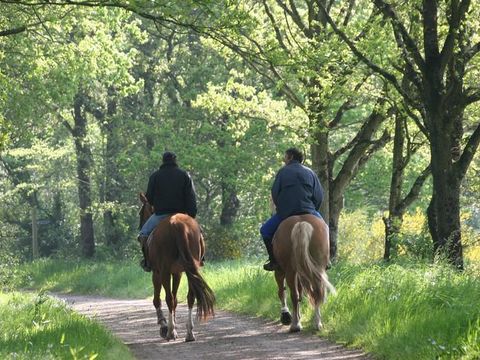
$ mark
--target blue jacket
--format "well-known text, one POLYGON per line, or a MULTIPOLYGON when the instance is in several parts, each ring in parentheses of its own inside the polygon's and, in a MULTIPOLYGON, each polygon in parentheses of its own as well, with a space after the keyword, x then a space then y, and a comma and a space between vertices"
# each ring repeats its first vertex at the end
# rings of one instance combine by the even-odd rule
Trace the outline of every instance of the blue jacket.
POLYGON ((315 210, 319 210, 321 204, 323 199, 323 189, 316 174, 309 168, 301 164, 297 161, 292 161, 280 169, 277 174, 271 190, 272 198, 277 210, 277 214, 283 219, 293 215, 305 213, 310 213, 315 210))

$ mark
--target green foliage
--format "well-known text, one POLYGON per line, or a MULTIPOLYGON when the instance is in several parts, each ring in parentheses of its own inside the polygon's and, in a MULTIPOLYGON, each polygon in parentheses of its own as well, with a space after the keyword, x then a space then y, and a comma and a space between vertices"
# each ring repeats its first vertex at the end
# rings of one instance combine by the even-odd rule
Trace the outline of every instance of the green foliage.
MULTIPOLYGON (((327 126, 347 99, 356 105, 345 112, 338 126, 329 129, 329 154, 348 148, 379 98, 387 99, 380 107, 383 113, 399 99, 383 82, 358 63, 345 45, 317 20, 309 18, 309 10, 303 3, 291 2, 287 6, 297 5, 301 19, 313 32, 308 33, 274 1, 195 2, 192 7, 164 1, 154 3, 135 1, 130 6, 182 23, 196 22, 194 26, 216 36, 206 37, 170 26, 163 27, 119 9, 79 7, 64 8, 42 7, 35 16, 19 4, 4 4, 5 10, 0 17, 7 28, 34 22, 38 15, 47 21, 42 26, 17 35, 0 38, 0 200, 0 230, 8 236, 7 246, 21 261, 31 258, 30 211, 35 196, 42 224, 39 230, 41 256, 77 257, 80 228, 75 149, 71 131, 73 99, 81 92, 88 100, 82 111, 88 122, 87 132, 80 142, 92 149, 91 194, 98 259, 134 259, 139 253, 133 240, 137 229, 138 191, 145 190, 148 175, 158 167, 162 152, 168 149, 177 152, 180 165, 190 172, 197 188, 199 209, 198 219, 208 231, 208 251, 211 258, 235 258, 247 255, 264 255, 264 250, 258 235, 258 227, 268 216, 269 189, 275 173, 281 165, 281 155, 286 146, 297 145, 309 153, 314 134, 327 126), (226 193, 233 193, 240 202, 229 225, 219 225, 222 211, 229 208, 226 193)), ((382 227, 378 214, 387 208, 391 166, 390 145, 371 159, 353 181, 345 197, 345 208, 357 215, 359 223, 347 215, 342 218, 339 248, 341 257, 359 262, 380 258, 383 251, 382 227)), ((398 75, 401 69, 390 29, 382 18, 372 13, 372 4, 362 1, 354 4, 351 14, 344 3, 333 3, 330 11, 365 54, 389 71, 398 75)), ((474 253, 478 230, 476 198, 478 155, 466 181, 464 204, 472 215, 469 220, 472 232, 466 234, 469 254, 474 253)), ((426 234, 405 229, 396 241, 401 254, 419 254, 427 258, 431 248, 426 234)), ((411 160, 405 178, 405 184, 411 184, 430 156, 421 146, 411 160)), ((412 15, 408 20, 414 35, 420 31, 411 4, 398 4, 401 16, 412 15)), ((471 133, 479 107, 471 106, 464 113, 469 125, 464 132, 471 133)), ((334 164, 332 182, 349 154, 347 150, 334 164)), ((424 209, 431 195, 428 183, 417 205, 424 209)), ((411 142, 423 141, 412 124, 408 124, 411 142)), ((475 70, 469 69, 469 79, 475 79, 475 70)))
POLYGON ((383 257, 384 241, 383 224, 381 219, 373 220, 363 208, 350 213, 344 212, 341 216, 339 223, 339 229, 338 240, 339 252, 338 257, 344 261, 350 262, 355 264, 374 261, 383 257))
POLYGON ((113 336, 97 323, 67 309, 65 304, 46 295, 42 292, 37 294, 7 293, 0 292, 0 316, 3 320, 0 324, 0 331, 3 335, 0 339, 0 358, 5 359, 57 359, 61 358, 84 359, 134 359, 127 347, 117 340, 113 336))
MULTIPOLYGON (((251 234, 244 228, 243 224, 238 224, 227 227, 218 225, 207 230, 206 243, 207 252, 205 257, 209 260, 239 259, 249 255, 252 247, 255 247, 255 239, 259 238, 259 235, 251 234)), ((262 243, 258 240, 258 244, 262 243)))
MULTIPOLYGON (((356 264, 375 261, 383 258, 385 235, 384 224, 380 214, 369 214, 368 208, 363 208, 350 212, 344 212, 341 216, 339 230, 339 258, 345 261, 356 264)), ((391 255, 395 257, 409 257, 426 260, 433 260, 433 245, 427 227, 427 219, 425 214, 419 207, 415 211, 407 212, 403 217, 403 221, 399 232, 392 237, 392 242, 396 251, 391 255)), ((462 226, 464 237, 464 242, 467 246, 466 257, 472 261, 477 261, 479 252, 478 241, 478 231, 463 221, 462 226)))
POLYGON ((0 244, 0 292, 8 290, 12 288, 14 283, 18 278, 19 274, 20 256, 12 251, 12 249, 7 249, 3 240, 0 244))

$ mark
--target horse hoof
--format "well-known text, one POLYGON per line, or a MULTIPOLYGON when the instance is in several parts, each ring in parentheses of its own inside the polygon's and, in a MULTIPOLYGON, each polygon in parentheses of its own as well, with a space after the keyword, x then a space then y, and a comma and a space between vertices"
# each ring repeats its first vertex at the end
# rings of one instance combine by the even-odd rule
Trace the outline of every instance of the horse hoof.
POLYGON ((185 342, 192 342, 196 340, 195 336, 193 335, 187 335, 186 339, 185 337, 185 342))
POLYGON ((175 330, 174 332, 171 332, 173 333, 167 335, 166 340, 168 341, 172 340, 176 340, 177 338, 177 334, 175 330))
POLYGON ((160 329, 160 336, 165 339, 167 338, 168 327, 166 326, 162 327, 160 329))
POLYGON ((296 326, 291 326, 289 330, 290 333, 293 333, 300 332, 302 328, 300 327, 302 326, 298 325, 296 326))
POLYGON ((288 311, 286 312, 282 312, 281 315, 281 320, 280 320, 283 325, 290 325, 292 321, 292 319, 291 315, 288 311))

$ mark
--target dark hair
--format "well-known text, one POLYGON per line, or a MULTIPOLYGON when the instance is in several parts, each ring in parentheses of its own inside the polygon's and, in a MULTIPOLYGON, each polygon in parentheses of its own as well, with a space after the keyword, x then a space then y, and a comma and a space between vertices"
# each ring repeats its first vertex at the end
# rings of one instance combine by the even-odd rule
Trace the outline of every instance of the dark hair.
POLYGON ((163 163, 175 163, 176 161, 176 154, 172 152, 167 151, 163 154, 162 161, 163 159, 163 163))
POLYGON ((292 156, 292 160, 295 160, 301 163, 303 162, 303 155, 301 151, 296 148, 292 148, 294 147, 287 149, 285 152, 287 155, 292 156))

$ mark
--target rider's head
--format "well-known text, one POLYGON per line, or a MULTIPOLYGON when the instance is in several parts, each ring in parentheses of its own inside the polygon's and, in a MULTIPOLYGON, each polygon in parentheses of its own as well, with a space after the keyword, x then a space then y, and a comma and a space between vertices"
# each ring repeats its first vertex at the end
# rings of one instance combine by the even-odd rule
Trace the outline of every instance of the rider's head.
POLYGON ((172 163, 176 163, 176 157, 175 153, 168 151, 166 151, 163 155, 162 160, 164 164, 172 163))
POLYGON ((285 154, 284 161, 286 165, 292 161, 297 161, 300 163, 304 162, 303 161, 303 155, 301 151, 296 148, 290 148, 285 151, 285 154))

